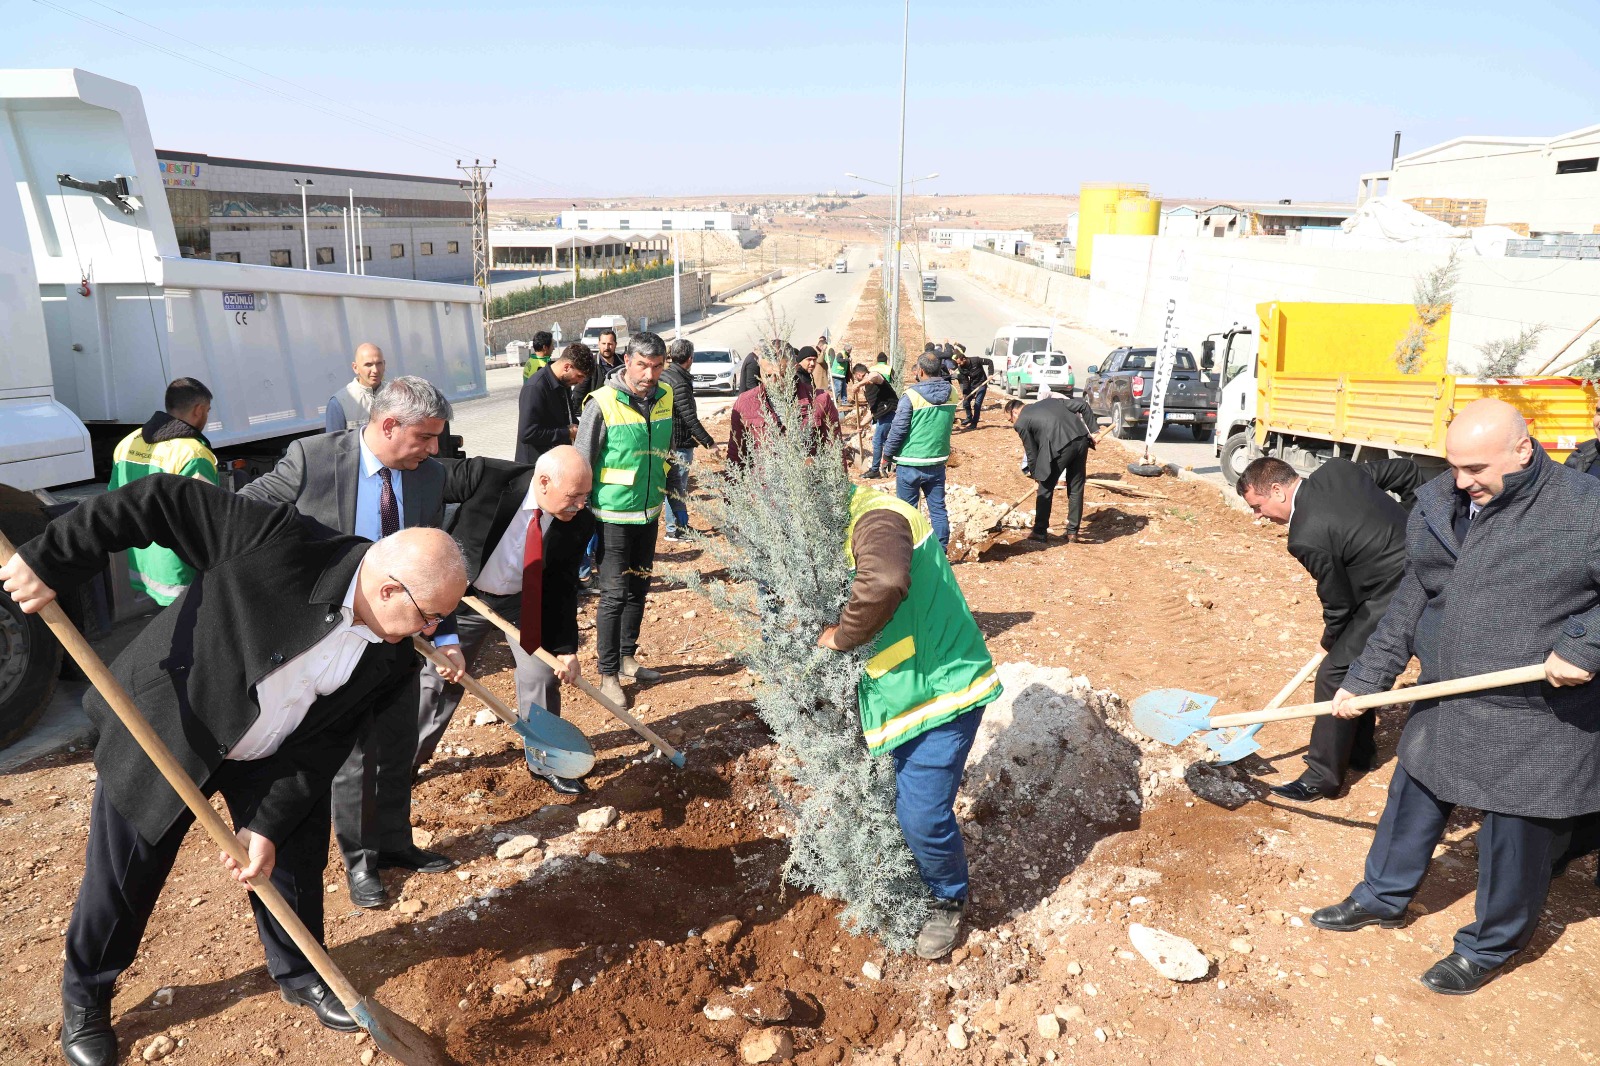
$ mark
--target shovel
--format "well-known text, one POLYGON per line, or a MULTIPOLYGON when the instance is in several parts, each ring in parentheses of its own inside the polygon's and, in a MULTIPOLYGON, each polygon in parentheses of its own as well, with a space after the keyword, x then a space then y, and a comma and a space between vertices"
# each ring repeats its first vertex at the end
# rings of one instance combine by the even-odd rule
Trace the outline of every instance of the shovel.
MULTIPOLYGON (((649 728, 603 694, 580 675, 575 684, 583 692, 655 747, 677 767, 683 768, 686 758, 649 728)), ((501 629, 512 640, 520 644, 521 638, 519 629, 490 608, 478 597, 464 596, 462 602, 501 629)), ((564 668, 557 659, 541 646, 535 649, 536 656, 558 674, 564 668)))
MULTIPOLYGON (((1205 745, 1218 754, 1218 764, 1226 765, 1255 752, 1259 747, 1254 738, 1265 719, 1224 723, 1218 718, 1211 718, 1210 713, 1219 698, 1179 689, 1161 689, 1146 694, 1134 700, 1131 711, 1135 727, 1151 739, 1176 746, 1195 733, 1206 732, 1205 745), (1224 724, 1236 728, 1218 728, 1224 724)), ((1327 654, 1319 650, 1268 703, 1266 709, 1255 714, 1274 712, 1319 666, 1327 654)))
MULTIPOLYGON (((593 750, 584 736, 576 727, 536 705, 529 704, 527 720, 522 720, 506 704, 470 675, 462 675, 461 684, 522 738, 528 763, 537 771, 568 779, 581 778, 592 770, 596 760, 593 750)), ((413 635, 413 645, 422 656, 436 666, 449 667, 449 662, 431 643, 413 635)))
MULTIPOLYGON (((250 863, 248 852, 145 719, 123 687, 55 600, 41 608, 41 617, 189 809, 215 844, 244 868, 250 863)), ((267 877, 247 882, 357 1023, 370 1033, 379 1050, 409 1066, 459 1066, 435 1038, 356 990, 267 877)), ((0 565, 10 560, 15 550, 8 539, 0 532, 0 565)))
MULTIPOLYGON (((1351 697, 1348 706, 1354 709, 1367 709, 1480 691, 1499 687, 1543 682, 1546 677, 1543 663, 1370 694, 1351 697)), ((1318 716, 1331 713, 1334 705, 1328 701, 1287 707, 1268 707, 1258 711, 1244 712, 1213 717, 1209 723, 1211 728, 1223 728, 1318 716)))

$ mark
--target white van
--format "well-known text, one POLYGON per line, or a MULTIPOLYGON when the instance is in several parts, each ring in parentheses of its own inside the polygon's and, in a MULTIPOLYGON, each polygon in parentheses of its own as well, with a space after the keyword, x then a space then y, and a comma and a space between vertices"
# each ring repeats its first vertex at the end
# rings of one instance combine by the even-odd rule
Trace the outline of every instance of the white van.
POLYGON ((581 339, 583 343, 593 350, 597 350, 599 336, 603 331, 614 330, 617 338, 617 347, 619 352, 623 350, 627 344, 630 336, 627 318, 621 315, 607 315, 587 319, 581 339))
POLYGON ((1006 372, 1020 361, 1020 357, 1030 352, 1041 352, 1049 350, 1052 328, 1047 325, 1014 324, 1000 327, 986 353, 993 361, 995 374, 1003 379, 1006 372))
POLYGON ((847 273, 848 267, 847 259, 844 255, 840 255, 835 260, 833 265, 835 273, 847 273))

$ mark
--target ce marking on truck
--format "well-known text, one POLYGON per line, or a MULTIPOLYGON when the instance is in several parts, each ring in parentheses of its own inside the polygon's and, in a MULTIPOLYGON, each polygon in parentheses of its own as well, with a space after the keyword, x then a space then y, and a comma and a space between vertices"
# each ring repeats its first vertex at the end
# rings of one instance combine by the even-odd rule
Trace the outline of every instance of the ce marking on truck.
POLYGON ((248 312, 240 311, 234 314, 235 323, 242 326, 248 326, 248 312))

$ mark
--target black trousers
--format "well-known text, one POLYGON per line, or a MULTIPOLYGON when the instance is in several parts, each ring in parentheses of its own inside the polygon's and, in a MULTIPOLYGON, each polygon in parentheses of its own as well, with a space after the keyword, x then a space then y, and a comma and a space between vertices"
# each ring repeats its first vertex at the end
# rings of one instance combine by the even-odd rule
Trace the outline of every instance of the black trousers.
MULTIPOLYGON (((188 812, 154 845, 144 840, 133 825, 118 812, 97 783, 92 803, 85 869, 67 931, 62 992, 64 1000, 83 1007, 110 1004, 116 977, 134 961, 147 924, 193 818, 188 812)), ((329 807, 323 802, 285 840, 276 842, 276 863, 270 879, 309 930, 321 941, 323 928, 323 877, 328 855, 329 807)), ((249 897, 270 975, 285 989, 301 988, 320 980, 312 967, 253 891, 249 897)), ((259 763, 226 761, 202 787, 207 796, 221 792, 237 825, 240 810, 252 810, 271 782, 260 777, 259 763)), ((220 891, 246 892, 242 887, 222 886, 220 867, 216 874, 220 891)))
POLYGON ((418 742, 418 720, 421 691, 417 674, 390 704, 374 711, 351 753, 335 777, 332 790, 332 815, 335 838, 349 874, 378 876, 378 852, 401 850, 412 845, 410 818, 413 768, 418 742))
POLYGON ((972 392, 964 394, 962 402, 962 408, 965 419, 965 424, 970 428, 978 425, 988 386, 985 384, 980 386, 972 392))
POLYGON ((636 654, 648 590, 655 556, 658 518, 642 525, 630 525, 599 521, 599 543, 596 553, 600 595, 596 621, 596 639, 599 673, 605 676, 618 675, 622 657, 636 654))
MULTIPOLYGON (((1531 939, 1543 908, 1558 850, 1569 838, 1571 819, 1540 819, 1484 811, 1476 839, 1479 861, 1474 921, 1456 932, 1454 950, 1479 966, 1496 967, 1506 962, 1531 939)), ((1364 880, 1350 893, 1357 903, 1371 912, 1390 918, 1402 914, 1420 885, 1454 806, 1438 798, 1397 764, 1384 809, 1366 863, 1364 880)))
POLYGON ((1076 534, 1081 524, 1086 477, 1086 462, 1089 439, 1080 437, 1070 443, 1058 458, 1055 473, 1047 479, 1038 483, 1036 491, 1036 516, 1034 526, 1034 533, 1047 533, 1052 510, 1054 492, 1060 480, 1064 477, 1067 483, 1069 508, 1066 533, 1076 534))
MULTIPOLYGON (((1318 716, 1314 721, 1305 761, 1305 769, 1300 780, 1329 794, 1335 794, 1342 785, 1345 774, 1351 764, 1367 767, 1375 763, 1377 754, 1375 735, 1376 711, 1370 709, 1354 719, 1341 718, 1331 715, 1318 716)), ((1331 700, 1347 675, 1349 665, 1326 658, 1319 667, 1315 678, 1314 699, 1319 702, 1331 700)))

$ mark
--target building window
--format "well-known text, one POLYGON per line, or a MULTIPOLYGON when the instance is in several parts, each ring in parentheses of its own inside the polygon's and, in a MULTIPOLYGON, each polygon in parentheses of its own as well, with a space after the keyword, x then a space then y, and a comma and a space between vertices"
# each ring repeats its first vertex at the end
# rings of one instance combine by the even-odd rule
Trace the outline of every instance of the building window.
POLYGON ((661 230, 671 230, 673 227, 672 220, 668 218, 663 218, 661 221, 661 230))
POLYGON ((714 220, 707 219, 704 223, 704 228, 707 230, 712 230, 716 229, 714 220))
POLYGON ((1556 175, 1587 173, 1594 173, 1600 170, 1600 156, 1558 161, 1556 165, 1556 175))
POLYGON ((619 228, 625 231, 630 229, 630 219, 621 219, 619 222, 619 228))
POLYGON ((217 262, 240 263, 241 259, 240 253, 236 252, 217 252, 215 258, 217 262))
POLYGON ((363 245, 361 251, 361 260, 364 262, 372 260, 372 247, 363 245))
POLYGON ((403 243, 392 243, 389 250, 391 259, 405 258, 405 248, 403 243))
POLYGON ((420 242, 419 247, 418 254, 424 256, 431 256, 433 253, 433 246, 432 242, 420 242))
POLYGON ((581 218, 577 220, 577 228, 581 230, 587 230, 589 227, 588 220, 581 218))
POLYGON ((316 248, 316 261, 318 265, 331 265, 335 262, 334 247, 325 246, 316 248))
POLYGON ((292 267, 292 254, 290 250, 283 249, 269 251, 269 258, 270 265, 276 267, 292 267))
POLYGON ((449 241, 446 246, 447 250, 447 254, 459 254, 459 241, 449 241))

